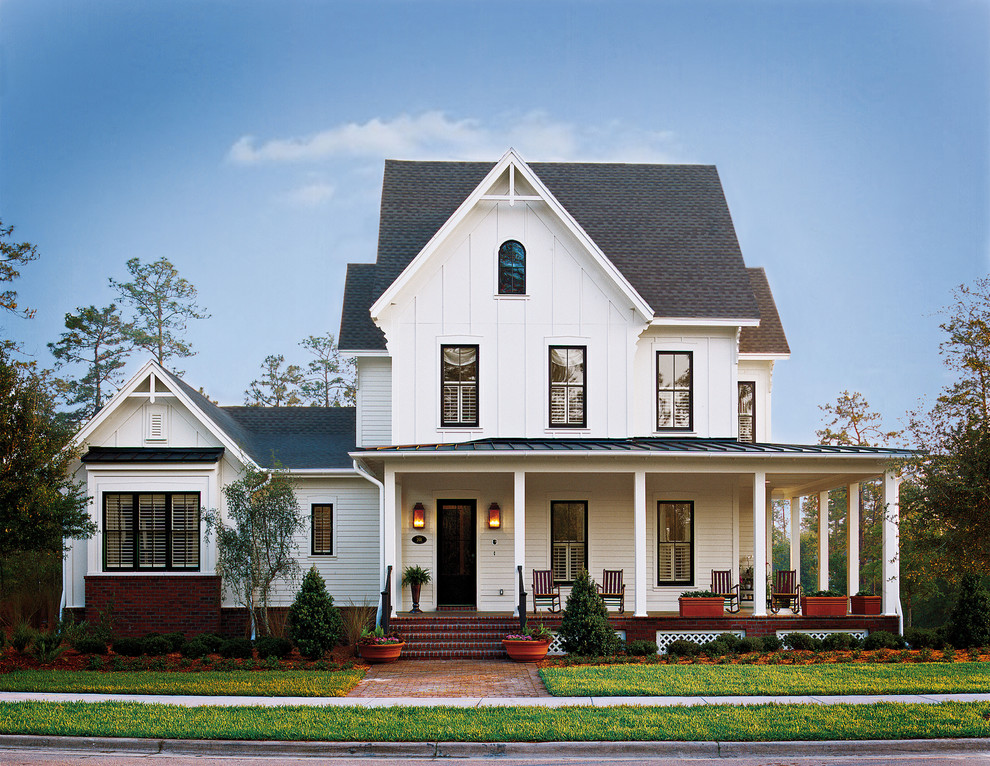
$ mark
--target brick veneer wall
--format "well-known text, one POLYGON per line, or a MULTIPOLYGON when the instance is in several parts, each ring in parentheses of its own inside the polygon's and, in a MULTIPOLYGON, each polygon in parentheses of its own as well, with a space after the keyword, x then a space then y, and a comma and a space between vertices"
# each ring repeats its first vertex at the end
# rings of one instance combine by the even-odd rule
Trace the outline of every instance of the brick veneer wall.
POLYGON ((85 619, 94 625, 100 621, 100 612, 112 606, 115 632, 121 636, 140 636, 150 632, 181 632, 188 636, 205 632, 216 633, 220 631, 220 577, 215 575, 185 575, 177 576, 163 574, 152 576, 93 575, 85 577, 86 601, 85 619))

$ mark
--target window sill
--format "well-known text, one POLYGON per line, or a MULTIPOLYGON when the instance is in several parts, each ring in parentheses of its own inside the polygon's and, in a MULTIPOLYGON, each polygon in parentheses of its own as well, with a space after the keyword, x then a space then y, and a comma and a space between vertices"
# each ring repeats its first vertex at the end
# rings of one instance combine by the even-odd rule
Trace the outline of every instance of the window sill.
POLYGON ((525 300, 530 298, 530 296, 527 292, 527 294, 494 294, 492 299, 499 300, 525 300))

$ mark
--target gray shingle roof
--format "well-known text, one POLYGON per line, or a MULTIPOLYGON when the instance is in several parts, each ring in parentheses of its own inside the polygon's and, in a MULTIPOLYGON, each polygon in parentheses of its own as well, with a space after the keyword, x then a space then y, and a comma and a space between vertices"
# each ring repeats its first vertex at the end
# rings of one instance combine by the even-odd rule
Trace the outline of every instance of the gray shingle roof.
POLYGON ((169 378, 221 429, 260 466, 272 467, 276 461, 288 469, 319 469, 352 468, 352 461, 348 454, 356 448, 356 426, 355 407, 270 407, 218 406, 175 375, 169 374, 169 378))
MULTIPOLYGON (((759 318, 760 309, 744 263, 716 168, 698 165, 644 165, 597 163, 531 163, 534 172, 660 317, 759 318)), ((384 338, 368 317, 368 308, 395 279, 492 168, 494 163, 470 162, 413 162, 388 160, 384 170, 377 262, 349 267, 339 340, 342 350, 385 349, 384 338)))
POLYGON ((751 284, 760 312, 760 324, 756 327, 742 327, 740 334, 740 353, 789 354, 790 350, 770 287, 764 269, 761 267, 748 269, 751 284))

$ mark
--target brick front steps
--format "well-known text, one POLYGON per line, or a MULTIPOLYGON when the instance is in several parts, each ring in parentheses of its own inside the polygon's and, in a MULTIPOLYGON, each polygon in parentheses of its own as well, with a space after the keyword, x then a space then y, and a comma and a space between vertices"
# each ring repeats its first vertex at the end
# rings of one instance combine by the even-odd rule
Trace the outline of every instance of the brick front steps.
POLYGON ((400 633, 407 643, 402 655, 402 659, 507 659, 501 640, 505 635, 518 632, 518 619, 511 616, 491 616, 445 612, 434 612, 421 615, 399 615, 390 619, 390 627, 400 633))

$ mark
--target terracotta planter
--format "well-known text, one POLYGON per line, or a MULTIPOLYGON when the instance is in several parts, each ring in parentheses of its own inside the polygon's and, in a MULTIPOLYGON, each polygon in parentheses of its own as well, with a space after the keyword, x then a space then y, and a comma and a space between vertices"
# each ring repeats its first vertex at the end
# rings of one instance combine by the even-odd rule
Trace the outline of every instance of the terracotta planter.
POLYGON ((373 664, 394 662, 398 659, 404 646, 404 642, 399 643, 381 644, 359 644, 359 650, 362 658, 368 662, 373 664))
POLYGON ((679 600, 679 615, 682 617, 722 617, 724 610, 724 599, 720 597, 681 597, 679 600))
POLYGON ((835 597, 825 596, 805 596, 801 598, 801 610, 806 617, 826 617, 845 616, 847 613, 847 598, 844 596, 835 597))
POLYGON ((546 658, 551 641, 523 640, 517 640, 503 639, 502 643, 510 658, 518 662, 534 662, 546 658))
POLYGON ((855 595, 850 597, 851 603, 851 613, 859 615, 880 615, 882 611, 882 600, 881 596, 857 596, 855 595))

